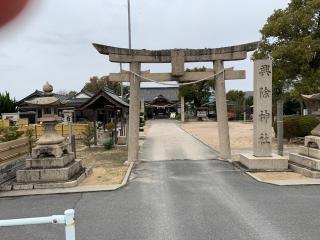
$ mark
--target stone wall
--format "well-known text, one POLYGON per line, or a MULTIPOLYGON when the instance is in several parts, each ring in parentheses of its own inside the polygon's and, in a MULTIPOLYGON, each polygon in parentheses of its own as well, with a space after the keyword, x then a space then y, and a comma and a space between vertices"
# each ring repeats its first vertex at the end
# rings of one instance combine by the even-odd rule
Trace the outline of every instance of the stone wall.
POLYGON ((16 171, 25 167, 25 158, 26 156, 29 152, 29 147, 28 138, 21 138, 16 140, 0 143, 0 184, 14 177, 15 177, 16 171))
POLYGON ((21 157, 18 159, 14 160, 10 162, 4 163, 0 165, 0 184, 9 180, 15 177, 16 175, 16 171, 21 169, 25 168, 25 157, 21 157))

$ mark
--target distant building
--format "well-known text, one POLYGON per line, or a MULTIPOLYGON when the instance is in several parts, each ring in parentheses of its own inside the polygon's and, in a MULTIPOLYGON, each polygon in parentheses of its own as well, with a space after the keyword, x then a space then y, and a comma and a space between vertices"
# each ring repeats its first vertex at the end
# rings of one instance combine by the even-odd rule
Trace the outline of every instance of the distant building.
POLYGON ((141 88, 140 92, 141 98, 145 104, 145 110, 147 114, 148 118, 169 118, 171 112, 179 112, 180 107, 179 94, 179 87, 171 87, 169 86, 167 87, 141 88))
POLYGON ((254 92, 252 91, 246 91, 245 94, 245 98, 253 97, 254 92))
MULTIPOLYGON (((129 105, 119 97, 110 89, 106 88, 101 90, 96 94, 83 90, 82 90, 73 97, 69 97, 65 95, 55 94, 53 95, 60 99, 63 104, 62 106, 58 107, 58 113, 61 117, 63 114, 63 110, 73 110, 75 114, 74 119, 75 122, 93 121, 101 121, 102 123, 106 123, 114 120, 122 118, 128 111, 129 105)), ((36 91, 17 102, 18 109, 22 118, 28 118, 30 123, 38 123, 41 116, 41 111, 27 104, 26 101, 29 101, 37 97, 43 96, 43 92, 38 90, 34 90, 36 91)))

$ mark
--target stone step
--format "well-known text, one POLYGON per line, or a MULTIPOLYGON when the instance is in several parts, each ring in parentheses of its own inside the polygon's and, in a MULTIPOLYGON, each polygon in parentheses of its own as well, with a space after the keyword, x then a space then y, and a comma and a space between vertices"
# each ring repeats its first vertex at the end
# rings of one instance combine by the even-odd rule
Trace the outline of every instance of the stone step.
POLYGON ((289 164, 289 168, 293 170, 293 171, 301 174, 307 177, 312 178, 320 178, 320 171, 314 170, 308 168, 295 163, 290 162, 289 164))
POLYGON ((289 161, 307 167, 311 169, 318 170, 320 171, 320 160, 318 159, 306 156, 296 153, 290 153, 289 156, 289 161))
POLYGON ((299 149, 299 153, 303 155, 318 159, 320 159, 320 150, 315 148, 311 148, 303 146, 300 146, 299 149))

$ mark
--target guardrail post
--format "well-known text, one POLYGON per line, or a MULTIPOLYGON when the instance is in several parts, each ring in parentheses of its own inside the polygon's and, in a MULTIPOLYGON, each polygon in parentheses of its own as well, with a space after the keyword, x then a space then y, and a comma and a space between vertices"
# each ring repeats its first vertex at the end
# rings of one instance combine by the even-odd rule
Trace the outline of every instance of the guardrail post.
POLYGON ((66 221, 65 230, 66 236, 66 240, 75 240, 75 211, 73 209, 69 209, 64 212, 66 221))

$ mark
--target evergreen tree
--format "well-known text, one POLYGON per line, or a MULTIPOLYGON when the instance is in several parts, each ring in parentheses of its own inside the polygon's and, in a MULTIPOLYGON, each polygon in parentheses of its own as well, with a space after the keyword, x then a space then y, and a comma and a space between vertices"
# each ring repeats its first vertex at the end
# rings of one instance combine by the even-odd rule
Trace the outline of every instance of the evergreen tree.
POLYGON ((11 99, 9 93, 7 92, 3 93, 0 93, 0 114, 3 113, 11 113, 16 111, 16 103, 15 99, 11 99))
POLYGON ((300 94, 308 94, 320 92, 320 0, 292 0, 286 9, 280 9, 275 11, 268 19, 261 31, 262 37, 262 41, 258 49, 254 54, 254 59, 268 58, 273 60, 273 85, 274 93, 276 98, 283 98, 283 92, 292 92, 296 98, 300 98, 300 94))

